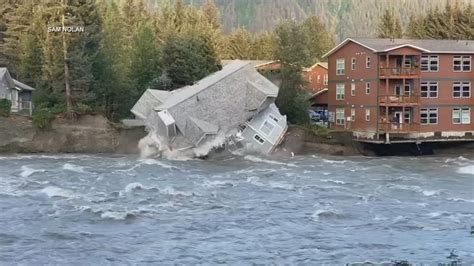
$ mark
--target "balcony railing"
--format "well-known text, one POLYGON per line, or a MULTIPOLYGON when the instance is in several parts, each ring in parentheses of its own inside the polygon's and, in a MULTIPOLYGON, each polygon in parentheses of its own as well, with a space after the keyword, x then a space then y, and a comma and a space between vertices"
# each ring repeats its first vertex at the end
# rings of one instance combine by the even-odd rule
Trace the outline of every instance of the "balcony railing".
POLYGON ((419 76, 420 74, 420 69, 417 67, 398 67, 392 68, 380 67, 380 77, 412 77, 419 76))
POLYGON ((379 102, 380 104, 391 105, 415 105, 419 103, 420 97, 419 95, 380 95, 379 98, 379 102))
POLYGON ((14 113, 30 116, 32 115, 33 109, 33 105, 32 101, 18 101, 13 103, 12 104, 11 111, 14 113))
POLYGON ((387 122, 379 122, 379 131, 390 133, 414 133, 419 131, 420 127, 421 126, 417 123, 397 123, 391 122, 393 123, 387 122))

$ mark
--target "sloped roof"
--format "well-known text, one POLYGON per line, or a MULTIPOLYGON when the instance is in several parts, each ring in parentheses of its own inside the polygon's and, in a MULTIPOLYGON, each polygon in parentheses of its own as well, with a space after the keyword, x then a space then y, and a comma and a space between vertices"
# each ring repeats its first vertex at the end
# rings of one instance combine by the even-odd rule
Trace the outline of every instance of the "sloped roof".
POLYGON ((315 68, 315 67, 320 66, 326 69, 328 69, 328 63, 326 62, 318 62, 313 65, 309 67, 303 69, 303 71, 310 71, 315 68))
MULTIPOLYGON (((271 60, 241 60, 241 61, 250 63, 251 64, 255 67, 257 67, 269 64, 277 61, 271 60)), ((224 66, 225 66, 235 61, 236 60, 221 60, 221 64, 224 66)))
POLYGON ((208 122, 190 116, 189 119, 203 132, 207 134, 217 134, 219 128, 218 126, 208 122))
POLYGON ((6 77, 6 82, 8 83, 9 89, 11 89, 15 87, 15 82, 14 84, 13 80, 10 75, 7 68, 3 67, 0 67, 0 80, 6 77))
POLYGON ((161 90, 148 89, 148 90, 152 96, 159 100, 159 101, 163 102, 170 97, 171 93, 172 92, 161 90))
POLYGON ((370 38, 348 38, 342 42, 327 53, 322 57, 326 57, 338 50, 349 42, 353 42, 363 46, 375 52, 386 52, 406 46, 418 49, 424 52, 431 53, 463 53, 474 54, 474 40, 448 40, 426 39, 392 39, 370 38))
POLYGON ((224 66, 223 69, 208 76, 202 79, 195 84, 191 86, 187 86, 178 90, 172 92, 164 103, 155 108, 155 110, 160 110, 167 109, 176 105, 184 101, 215 84, 226 77, 236 72, 242 68, 248 65, 249 63, 245 61, 235 60, 234 62, 224 66))
POLYGON ((34 91, 35 90, 34 88, 23 83, 15 79, 12 79, 16 87, 17 87, 22 90, 30 91, 34 91))

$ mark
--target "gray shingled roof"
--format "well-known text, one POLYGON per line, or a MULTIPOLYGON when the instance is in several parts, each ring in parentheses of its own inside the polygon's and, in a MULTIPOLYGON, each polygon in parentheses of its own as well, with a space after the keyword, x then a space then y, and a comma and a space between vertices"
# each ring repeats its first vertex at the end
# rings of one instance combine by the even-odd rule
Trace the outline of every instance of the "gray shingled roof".
POLYGON ((326 57, 336 51, 348 42, 352 41, 364 46, 376 52, 385 52, 403 46, 409 46, 417 48, 429 53, 474 53, 474 40, 447 40, 425 39, 391 39, 369 38, 348 38, 342 42, 326 54, 323 56, 326 57))
POLYGON ((187 86, 178 90, 172 92, 166 101, 166 102, 154 109, 159 110, 167 109, 178 104, 202 91, 213 85, 228 76, 244 67, 251 63, 244 61, 236 60, 232 63, 224 66, 223 69, 208 76, 191 86, 187 86))

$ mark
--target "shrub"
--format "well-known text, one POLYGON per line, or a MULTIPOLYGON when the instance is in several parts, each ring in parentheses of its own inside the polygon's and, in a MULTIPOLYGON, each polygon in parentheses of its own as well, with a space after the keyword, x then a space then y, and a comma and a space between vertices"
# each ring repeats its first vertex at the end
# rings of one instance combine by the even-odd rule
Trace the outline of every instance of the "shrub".
POLYGON ((50 127, 51 123, 55 116, 49 108, 41 108, 34 111, 32 118, 33 123, 37 128, 41 129, 45 129, 50 127))
POLYGON ((10 114, 11 108, 11 101, 6 99, 0 99, 0 116, 8 116, 10 114))

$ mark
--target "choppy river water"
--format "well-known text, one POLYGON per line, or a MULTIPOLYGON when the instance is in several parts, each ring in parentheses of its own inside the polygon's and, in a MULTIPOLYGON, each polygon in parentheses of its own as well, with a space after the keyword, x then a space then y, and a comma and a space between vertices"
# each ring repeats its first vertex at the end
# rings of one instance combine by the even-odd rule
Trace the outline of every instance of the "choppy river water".
POLYGON ((474 222, 474 161, 465 158, 427 157, 412 158, 318 157, 297 157, 285 160, 252 156, 228 157, 206 161, 164 161, 151 159, 141 160, 128 156, 48 155, 20 155, 0 157, 0 264, 22 264, 33 265, 46 264, 218 264, 302 264, 407 261, 431 264, 450 261, 447 257, 453 251, 467 265, 474 263, 474 236, 469 233, 474 222))

